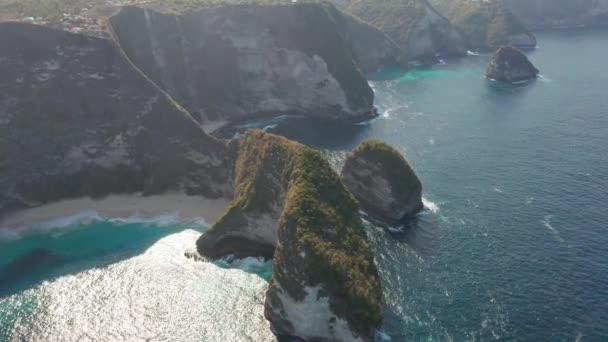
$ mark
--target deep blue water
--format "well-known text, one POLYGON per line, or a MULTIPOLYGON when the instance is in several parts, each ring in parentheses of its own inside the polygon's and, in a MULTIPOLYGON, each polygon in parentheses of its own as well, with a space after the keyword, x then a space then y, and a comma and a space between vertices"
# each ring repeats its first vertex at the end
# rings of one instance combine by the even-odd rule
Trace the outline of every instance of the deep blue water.
POLYGON ((324 148, 339 161, 345 151, 367 138, 380 138, 398 148, 413 166, 424 184, 424 196, 439 206, 437 215, 425 215, 400 237, 396 238, 374 227, 371 234, 385 287, 389 314, 386 330, 397 341, 488 341, 608 341, 608 58, 608 31, 562 31, 538 34, 539 48, 528 55, 541 72, 542 78, 524 85, 506 87, 481 77, 490 56, 473 56, 428 70, 385 70, 370 76, 376 93, 376 104, 384 115, 368 124, 352 127, 323 127, 304 123, 279 125, 274 130, 319 148, 324 148))
MULTIPOLYGON (((501 85, 481 77, 490 56, 471 56, 429 69, 385 70, 370 76, 381 117, 362 125, 333 125, 296 119, 276 120, 261 126, 324 150, 334 163, 339 166, 346 152, 366 138, 383 139, 403 152, 424 183, 424 197, 439 210, 427 211, 397 235, 367 224, 386 292, 387 312, 384 330, 395 341, 608 341, 608 153, 605 148, 608 129, 608 31, 564 31, 538 34, 540 48, 528 54, 544 77, 518 87, 501 85)), ((245 327, 229 337, 235 340, 266 341, 268 329, 261 314, 263 283, 270 273, 269 264, 250 261, 237 267, 246 270, 252 277, 186 262, 181 251, 197 237, 197 223, 118 222, 105 220, 86 224, 66 232, 30 236, 17 241, 0 243, 0 270, 21 257, 19 272, 0 274, 0 340, 58 340, 58 333, 73 341, 85 333, 100 340, 162 338, 221 340, 221 334, 245 327), (83 309, 92 305, 100 314, 83 309), (142 326, 141 331, 131 332, 133 326, 142 326), (197 306, 189 311, 188 302, 197 306)), ((231 268, 230 264, 220 263, 216 266, 231 268)))

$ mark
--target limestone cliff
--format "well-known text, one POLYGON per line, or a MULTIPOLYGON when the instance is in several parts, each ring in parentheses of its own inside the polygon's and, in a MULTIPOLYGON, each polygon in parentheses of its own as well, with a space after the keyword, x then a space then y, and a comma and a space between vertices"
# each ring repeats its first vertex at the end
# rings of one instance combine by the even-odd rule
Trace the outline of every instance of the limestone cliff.
POLYGON ((345 11, 376 27, 389 35, 405 53, 410 60, 425 60, 434 59, 437 55, 444 56, 460 56, 467 53, 461 36, 442 15, 438 12, 425 0, 387 0, 383 1, 361 0, 331 0, 338 6, 345 11))
POLYGON ((389 224, 398 224, 405 218, 415 215, 423 208, 422 199, 422 185, 415 173, 400 153, 383 142, 370 140, 360 144, 347 158, 341 174, 343 182, 347 188, 355 197, 364 211, 374 220, 389 224))
POLYGON ((486 71, 486 75, 488 78, 503 82, 512 83, 524 81, 536 78, 539 72, 523 53, 514 47, 506 46, 497 50, 493 56, 486 71))
POLYGON ((127 7, 109 20, 120 44, 134 63, 139 67, 157 84, 204 123, 216 121, 235 121, 287 114, 305 115, 328 119, 354 121, 373 117, 373 93, 355 61, 350 42, 346 37, 345 21, 337 10, 329 4, 309 3, 262 5, 258 4, 217 6, 176 14, 165 14, 142 8, 127 7))
POLYGON ((507 6, 529 26, 535 28, 585 27, 608 26, 608 0, 504 0, 507 6))
POLYGON ((133 68, 110 40, 84 36, 33 25, 17 23, 1 23, 0 28, 0 100, 0 212, 9 208, 29 206, 68 197, 133 192, 157 193, 175 189, 208 196, 221 196, 230 192, 229 178, 225 171, 227 163, 224 144, 206 135, 189 115, 133 68))
POLYGON ((438 10, 442 12, 450 21, 462 34, 466 41, 467 47, 472 50, 489 51, 504 45, 511 45, 523 48, 530 48, 536 46, 536 38, 508 8, 499 1, 453 0, 431 0, 438 10))
POLYGON ((355 201, 342 184, 338 176, 321 154, 302 145, 261 131, 249 131, 231 147, 235 154, 235 199, 226 216, 199 239, 198 248, 202 255, 217 257, 230 254, 267 256, 273 254, 273 276, 267 293, 265 315, 277 333, 310 341, 371 341, 382 320, 383 301, 379 277, 355 201))

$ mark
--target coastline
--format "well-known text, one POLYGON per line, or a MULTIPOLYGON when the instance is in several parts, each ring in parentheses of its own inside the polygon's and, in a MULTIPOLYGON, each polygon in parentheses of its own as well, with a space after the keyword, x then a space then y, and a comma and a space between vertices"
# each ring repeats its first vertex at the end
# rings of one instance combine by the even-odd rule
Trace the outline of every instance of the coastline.
POLYGON ((28 228, 61 218, 76 216, 86 212, 95 213, 104 218, 122 218, 137 217, 143 219, 149 219, 165 214, 173 214, 180 220, 204 219, 206 223, 213 224, 224 214, 232 201, 226 198, 212 199, 196 196, 189 196, 180 192, 172 192, 160 195, 144 196, 140 194, 116 195, 110 195, 100 199, 84 198, 66 199, 31 208, 14 211, 0 217, 0 230, 28 230, 28 228))

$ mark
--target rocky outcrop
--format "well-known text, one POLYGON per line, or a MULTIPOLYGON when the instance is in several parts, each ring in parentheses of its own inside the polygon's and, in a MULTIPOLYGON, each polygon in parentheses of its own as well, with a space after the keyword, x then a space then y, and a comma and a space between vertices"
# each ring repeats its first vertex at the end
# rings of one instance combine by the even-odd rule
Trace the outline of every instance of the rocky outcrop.
POLYGON ((230 179, 226 172, 227 162, 224 144, 206 135, 188 113, 152 84, 125 59, 118 48, 109 40, 79 35, 39 26, 16 23, 1 23, 0 28, 0 76, 0 213, 8 208, 25 207, 69 197, 84 196, 101 196, 111 193, 145 192, 150 194, 174 190, 215 197, 231 193, 230 179))
POLYGON ((231 149, 235 154, 235 200, 225 216, 198 240, 198 252, 202 255, 215 258, 230 254, 264 256, 273 255, 273 274, 266 297, 265 315, 278 334, 310 341, 371 341, 382 320, 383 300, 378 274, 362 223, 358 215, 357 205, 327 161, 321 154, 302 145, 261 131, 249 131, 238 141, 232 143, 231 149))
POLYGON ((447 17, 450 21, 462 34, 466 42, 468 49, 472 50, 487 51, 493 50, 504 45, 509 45, 516 46, 520 48, 532 48, 536 46, 536 38, 518 18, 500 1, 451 0, 431 0, 432 4, 447 17))
POLYGON ((507 6, 530 27, 535 28, 553 28, 576 27, 603 27, 608 26, 608 0, 504 0, 507 6))
POLYGON ((525 81, 536 78, 538 76, 539 72, 523 53, 514 47, 506 46, 507 47, 502 47, 496 51, 486 71, 486 77, 503 82, 512 83, 525 81))
POLYGON ((334 7, 326 3, 297 3, 278 5, 263 5, 257 4, 216 6, 178 14, 165 14, 142 8, 127 7, 109 20, 120 44, 134 63, 157 84, 203 123, 230 122, 287 114, 294 114, 346 121, 356 121, 373 117, 373 93, 357 64, 347 36, 346 21, 334 7))
POLYGON ((426 0, 392 0, 382 1, 360 0, 332 0, 338 7, 351 14, 376 27, 390 36, 404 52, 409 59, 426 61, 434 59, 438 56, 461 56, 466 54, 465 46, 461 36, 442 15, 437 12, 426 0))
POLYGON ((351 41, 354 54, 360 68, 366 72, 373 72, 383 67, 397 66, 400 67, 407 67, 408 63, 408 58, 404 50, 385 33, 359 19, 345 13, 343 16, 346 22, 347 31, 351 41))
POLYGON ((373 219, 391 225, 400 223, 403 219, 415 215, 423 208, 422 199, 422 185, 415 173, 400 153, 383 142, 370 140, 360 144, 347 158, 341 174, 343 183, 358 201, 361 208, 373 219))

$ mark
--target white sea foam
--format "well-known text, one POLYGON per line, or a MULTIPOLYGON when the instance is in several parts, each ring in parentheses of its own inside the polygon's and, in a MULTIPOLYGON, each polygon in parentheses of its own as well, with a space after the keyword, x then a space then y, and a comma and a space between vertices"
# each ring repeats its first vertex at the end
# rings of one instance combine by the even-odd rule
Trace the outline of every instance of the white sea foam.
POLYGON ((376 332, 375 342, 390 342, 392 339, 390 335, 389 335, 385 332, 381 330, 380 330, 376 332))
POLYGON ((264 294, 267 288, 267 282, 258 276, 236 269, 224 269, 212 263, 194 261, 183 256, 183 251, 193 246, 200 233, 192 229, 162 238, 140 255, 113 263, 105 267, 95 268, 45 281, 32 289, 0 299, 0 309, 7 310, 15 307, 14 303, 29 301, 36 304, 30 313, 19 318, 9 330, 9 340, 45 341, 50 342, 87 340, 104 341, 263 341, 277 341, 264 317, 264 294))
POLYGON ((422 200, 424 206, 426 210, 430 211, 431 213, 435 213, 439 212, 439 208, 437 204, 423 197, 422 200))
POLYGON ((483 56, 488 54, 481 54, 481 53, 469 50, 467 52, 468 55, 473 56, 483 56))
POLYGON ((561 238, 559 231, 553 226, 551 221, 553 217, 553 215, 546 215, 543 220, 543 224, 545 228, 551 232, 555 236, 557 240, 563 243, 564 242, 563 238, 561 238))
MULTIPOLYGON (((0 227, 0 241, 13 240, 17 240, 25 236, 35 234, 43 234, 47 235, 58 236, 70 231, 99 222, 105 221, 116 224, 123 225, 135 224, 139 223, 147 225, 152 225, 164 227, 176 224, 180 222, 179 214, 177 212, 171 213, 166 213, 150 217, 141 216, 137 213, 127 217, 107 217, 94 210, 86 210, 76 214, 57 218, 28 226, 10 227, 0 227)), ((203 226, 208 226, 207 222, 202 218, 197 218, 190 221, 203 226)))

